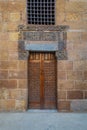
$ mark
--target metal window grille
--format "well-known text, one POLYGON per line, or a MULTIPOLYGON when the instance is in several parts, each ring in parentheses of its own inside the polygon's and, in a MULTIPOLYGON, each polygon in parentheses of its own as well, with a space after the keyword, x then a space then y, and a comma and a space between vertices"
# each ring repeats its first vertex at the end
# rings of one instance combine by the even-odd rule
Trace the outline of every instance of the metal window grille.
POLYGON ((34 24, 49 25, 54 25, 55 23, 55 0, 27 0, 27 10, 28 24, 34 24))

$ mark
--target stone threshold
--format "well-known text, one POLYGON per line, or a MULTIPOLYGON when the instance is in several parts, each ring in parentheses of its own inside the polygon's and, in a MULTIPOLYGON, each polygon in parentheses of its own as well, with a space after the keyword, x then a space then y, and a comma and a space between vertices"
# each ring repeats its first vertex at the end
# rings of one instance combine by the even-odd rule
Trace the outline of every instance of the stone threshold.
POLYGON ((44 110, 38 109, 30 109, 28 110, 27 111, 27 112, 32 113, 52 113, 59 112, 55 109, 51 110, 45 109, 47 110, 42 109, 44 110))

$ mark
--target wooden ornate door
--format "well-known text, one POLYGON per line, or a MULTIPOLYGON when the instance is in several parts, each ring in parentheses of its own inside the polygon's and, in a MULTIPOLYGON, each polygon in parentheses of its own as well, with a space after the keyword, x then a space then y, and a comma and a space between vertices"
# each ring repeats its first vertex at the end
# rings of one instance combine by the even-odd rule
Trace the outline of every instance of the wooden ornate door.
POLYGON ((55 54, 52 52, 32 52, 30 53, 29 62, 29 73, 28 71, 29 79, 29 91, 28 89, 29 97, 29 101, 28 105, 29 109, 56 109, 56 90, 57 92, 56 85, 56 61, 55 54))

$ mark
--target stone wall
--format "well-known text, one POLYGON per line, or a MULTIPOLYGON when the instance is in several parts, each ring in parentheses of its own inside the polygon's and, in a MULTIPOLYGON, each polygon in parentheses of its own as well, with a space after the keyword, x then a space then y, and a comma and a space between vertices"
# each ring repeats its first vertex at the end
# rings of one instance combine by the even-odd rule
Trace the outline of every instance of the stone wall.
MULTIPOLYGON (((58 110, 60 111, 64 111, 87 110, 87 106, 86 106, 82 104, 87 104, 87 1, 85 0, 56 0, 56 25, 67 25, 71 28, 67 31, 67 49, 68 59, 66 60, 59 60, 57 64, 58 64, 57 71, 58 75, 57 80, 58 84, 57 88, 58 96, 58 110)), ((19 36, 18 25, 22 24, 26 25, 27 21, 26 20, 26 0, 0 0, 0 111, 16 111, 26 110, 27 106, 27 91, 28 87, 27 82, 27 60, 20 60, 18 56, 19 55, 18 40, 19 36)))
POLYGON ((21 24, 25 24, 26 22, 26 16, 25 12, 26 10, 25 8, 26 4, 26 0, 0 0, 0 111, 13 111, 17 110, 18 111, 25 110, 27 105, 27 61, 23 60, 19 60, 18 55, 18 33, 19 35, 18 29, 18 25, 21 24))
POLYGON ((61 0, 59 1, 57 0, 57 11, 56 16, 57 14, 56 24, 69 25, 70 28, 69 29, 67 32, 67 48, 68 60, 64 61, 65 60, 59 61, 58 62, 58 109, 61 111, 87 111, 87 71, 87 1, 85 0, 61 0))

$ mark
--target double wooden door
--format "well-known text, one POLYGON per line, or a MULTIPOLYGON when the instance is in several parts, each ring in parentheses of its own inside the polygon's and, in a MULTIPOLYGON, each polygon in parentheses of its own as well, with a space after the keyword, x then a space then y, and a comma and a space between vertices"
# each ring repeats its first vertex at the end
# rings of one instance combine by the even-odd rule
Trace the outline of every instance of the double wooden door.
POLYGON ((48 53, 50 52, 45 53, 44 51, 44 53, 36 52, 31 52, 29 58, 29 69, 28 73, 29 77, 29 86, 28 93, 29 97, 28 104, 29 109, 56 109, 56 90, 57 92, 56 85, 56 61, 55 54, 52 52, 48 53))

